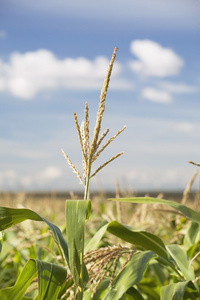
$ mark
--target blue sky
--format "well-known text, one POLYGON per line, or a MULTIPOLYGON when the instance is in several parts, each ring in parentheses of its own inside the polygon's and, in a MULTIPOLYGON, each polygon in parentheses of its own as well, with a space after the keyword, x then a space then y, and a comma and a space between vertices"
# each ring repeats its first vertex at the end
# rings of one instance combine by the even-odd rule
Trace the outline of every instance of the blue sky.
POLYGON ((161 0, 94 1, 90 0, 82 1, 45 0, 41 1, 9 0, 2 0, 0 6, 0 190, 72 190, 82 189, 77 178, 71 171, 61 153, 61 148, 67 153, 72 161, 81 172, 81 153, 73 119, 73 112, 76 112, 81 123, 84 115, 84 105, 87 100, 90 111, 90 132, 93 132, 101 87, 114 47, 119 47, 107 97, 102 132, 109 126, 110 132, 109 138, 125 125, 126 129, 105 151, 96 163, 97 167, 116 153, 124 151, 123 155, 100 172, 92 181, 92 189, 115 189, 115 183, 118 178, 122 189, 127 188, 135 191, 148 190, 184 189, 196 169, 187 160, 199 161, 200 105, 199 101, 200 91, 199 87, 200 81, 200 2, 196 0, 167 1, 161 0))

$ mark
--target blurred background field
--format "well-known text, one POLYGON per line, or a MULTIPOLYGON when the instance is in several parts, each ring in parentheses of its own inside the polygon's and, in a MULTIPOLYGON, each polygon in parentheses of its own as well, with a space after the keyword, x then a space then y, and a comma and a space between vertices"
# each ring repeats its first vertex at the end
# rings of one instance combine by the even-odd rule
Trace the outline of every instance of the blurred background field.
MULTIPOLYGON (((31 209, 46 218, 52 221, 59 225, 64 224, 65 218, 64 212, 65 206, 65 200, 70 199, 83 199, 83 193, 77 192, 58 192, 54 191, 48 192, 47 191, 41 192, 24 192, 20 191, 16 192, 10 192, 0 192, 0 206, 3 206, 15 208, 26 208, 31 209)), ((107 200, 107 199, 116 197, 116 191, 98 191, 91 193, 90 197, 92 201, 92 208, 96 216, 100 216, 106 212, 112 214, 112 217, 117 219, 117 204, 107 200)), ((144 191, 138 192, 124 191, 119 193, 121 197, 129 197, 136 196, 141 197, 146 196, 162 198, 168 200, 176 201, 181 202, 184 196, 184 191, 176 191, 150 192, 144 191)), ((120 203, 123 208, 123 214, 126 222, 131 216, 134 212, 134 208, 136 205, 128 203, 120 203)), ((196 206, 199 201, 199 191, 188 191, 187 196, 187 203, 191 206, 196 206)))
MULTIPOLYGON (((200 200, 200 191, 191 191, 191 180, 184 191, 167 191, 162 193, 154 192, 148 193, 144 191, 140 192, 121 191, 117 185, 116 192, 100 191, 95 193, 91 193, 90 198, 92 202, 92 212, 90 218, 86 224, 86 243, 90 240, 99 229, 108 222, 115 220, 123 224, 147 231, 159 236, 163 240, 166 245, 172 243, 182 245, 185 235, 191 223, 180 213, 162 205, 155 204, 151 205, 143 204, 124 203, 108 201, 109 198, 117 197, 146 196, 162 198, 182 202, 198 211, 200 200)), ((52 236, 47 225, 42 222, 36 222, 27 220, 5 231, 4 241, 1 254, 0 269, 0 289, 14 285, 18 276, 27 260, 31 258, 39 259, 53 263, 65 265, 64 261, 58 246, 52 236)), ((78 193, 57 192, 53 191, 49 192, 31 192, 27 193, 18 191, 19 192, 0 192, 0 206, 31 209, 53 223, 58 225, 65 236, 65 199, 83 199, 83 194, 78 193)), ((107 233, 102 239, 99 247, 109 247, 112 245, 135 248, 134 246, 114 236, 107 233)), ((33 282, 27 294, 33 296, 37 288, 37 282, 33 282)), ((196 268, 198 272, 200 261, 199 260, 197 257, 196 268)))

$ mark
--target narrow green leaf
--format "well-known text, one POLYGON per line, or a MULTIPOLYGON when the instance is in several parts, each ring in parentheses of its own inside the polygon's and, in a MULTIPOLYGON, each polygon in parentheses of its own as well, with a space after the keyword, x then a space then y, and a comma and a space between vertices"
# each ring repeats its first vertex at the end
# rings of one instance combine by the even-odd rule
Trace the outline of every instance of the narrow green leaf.
POLYGON ((195 279, 195 277, 194 270, 188 259, 187 254, 180 246, 175 244, 170 244, 172 245, 168 245, 167 248, 170 254, 174 260, 184 276, 185 279, 187 280, 191 280, 195 279))
POLYGON ((99 284, 93 296, 93 290, 87 289, 84 293, 83 300, 92 300, 90 299, 97 300, 102 299, 102 297, 109 285, 109 279, 103 279, 99 284))
POLYGON ((4 232, 2 231, 0 231, 0 254, 2 250, 3 239, 4 235, 4 232))
POLYGON ((33 279, 38 276, 39 289, 39 293, 37 299, 40 300, 56 300, 61 287, 66 277, 67 273, 66 269, 64 267, 37 260, 30 259, 25 265, 20 274, 14 286, 0 290, 0 299, 11 299, 18 300, 25 299, 24 295, 27 289, 30 285, 33 279))
POLYGON ((135 230, 131 230, 127 227, 121 224, 116 221, 113 221, 103 226, 94 236, 87 245, 85 249, 85 252, 95 249, 97 247, 103 236, 106 232, 109 232, 125 241, 130 243, 136 246, 137 247, 141 247, 145 249, 146 250, 151 250, 158 254, 160 258, 158 258, 161 262, 170 266, 174 269, 174 265, 170 259, 170 257, 166 248, 164 244, 160 238, 148 232, 144 231, 135 230))
POLYGON ((129 288, 135 284, 137 284, 143 277, 144 272, 146 269, 151 259, 156 258, 157 256, 154 252, 150 251, 144 251, 146 252, 135 253, 130 260, 121 272, 116 278, 113 283, 112 286, 107 289, 102 299, 103 300, 117 300, 124 295, 129 288))
POLYGON ((167 200, 149 197, 133 197, 131 198, 116 198, 108 199, 108 200, 125 202, 138 203, 145 203, 150 204, 155 203, 164 204, 174 208, 178 210, 183 213, 183 214, 194 222, 200 223, 200 213, 197 212, 192 209, 181 204, 180 203, 167 200))
MULTIPOLYGON (((145 275, 142 279, 137 285, 137 286, 141 293, 147 297, 147 299, 161 300, 160 299, 160 289, 161 287, 159 283, 156 279, 153 272, 152 271, 152 263, 154 263, 154 261, 149 265, 148 276, 146 273, 145 275)), ((167 275, 166 280, 168 277, 167 275)))
POLYGON ((85 251, 84 251, 85 253, 93 250, 97 248, 100 242, 107 230, 107 228, 109 225, 109 223, 105 225, 100 228, 96 233, 90 240, 85 247, 85 251))
POLYGON ((84 250, 84 243, 85 223, 88 217, 88 211, 90 211, 91 202, 88 200, 66 200, 66 239, 69 246, 69 263, 71 272, 77 287, 81 295, 83 292, 83 288, 85 284, 86 284, 88 280, 88 276, 86 268, 84 264, 83 258, 84 250))
POLYGON ((184 238, 184 245, 187 250, 192 247, 193 247, 194 243, 195 243, 197 238, 199 235, 200 228, 200 224, 198 223, 196 223, 192 222, 189 228, 186 233, 186 234, 184 238))
POLYGON ((124 300, 130 300, 128 299, 135 300, 144 300, 143 296, 141 294, 136 288, 132 287, 130 288, 129 288, 125 295, 124 300))
POLYGON ((4 207, 0 207, 0 229, 1 231, 26 220, 29 219, 37 221, 43 221, 43 219, 36 213, 31 210, 27 209, 17 209, 4 207))
POLYGON ((21 300, 27 289, 31 283, 32 281, 37 275, 36 265, 34 261, 33 260, 29 260, 25 265, 20 274, 14 286, 12 287, 7 288, 3 289, 0 290, 0 299, 10 299, 21 300))
POLYGON ((132 231, 123 225, 122 225, 116 221, 113 221, 109 223, 107 230, 107 231, 124 240, 136 246, 139 246, 147 250, 151 250, 155 252, 160 256, 167 260, 169 259, 169 256, 167 252, 164 244, 161 239, 154 235, 148 232, 144 231, 135 231, 137 230, 132 231))
POLYGON ((154 281, 155 283, 157 278, 157 281, 158 279, 157 286, 164 285, 166 281, 166 275, 167 277, 166 272, 168 275, 168 270, 161 265, 158 261, 154 261, 156 262, 152 262, 150 267, 152 271, 156 277, 156 279, 154 281))
POLYGON ((68 246, 59 228, 55 225, 39 215, 33 211, 28 209, 17 209, 2 207, 0 207, 0 231, 1 231, 10 227, 14 225, 22 222, 28 219, 30 220, 39 221, 44 221, 49 227, 55 239, 60 246, 63 251, 65 258, 67 262, 69 261, 68 256, 68 246))
POLYGON ((46 300, 50 299, 53 300, 57 300, 58 295, 61 287, 65 279, 67 274, 67 270, 63 267, 55 264, 48 263, 43 261, 35 260, 37 265, 38 277, 39 291, 39 295, 38 300, 46 300))
POLYGON ((190 287, 191 291, 189 294, 190 295, 188 299, 192 299, 197 300, 199 299, 197 290, 195 288, 192 282, 190 281, 182 281, 184 282, 172 283, 170 284, 161 288, 161 300, 181 300, 185 298, 183 298, 187 287, 190 287))

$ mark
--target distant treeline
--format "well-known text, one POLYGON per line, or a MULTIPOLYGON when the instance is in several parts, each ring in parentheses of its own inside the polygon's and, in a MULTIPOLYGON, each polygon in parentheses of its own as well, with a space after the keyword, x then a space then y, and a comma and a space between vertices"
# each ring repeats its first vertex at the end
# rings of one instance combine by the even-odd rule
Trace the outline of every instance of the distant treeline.
MULTIPOLYGON (((70 199, 72 198, 83 199, 83 192, 77 191, 72 193, 67 191, 36 191, 24 192, 20 191, 16 192, 5 191, 1 191, 0 194, 1 199, 19 197, 20 193, 25 198, 34 198, 35 200, 43 198, 48 198, 53 199, 57 198, 61 200, 70 199)), ((160 192, 154 191, 139 191, 141 192, 126 193, 124 192, 119 196, 124 197, 129 197, 133 196, 142 197, 146 196, 153 197, 157 197, 162 198, 168 200, 172 200, 180 202, 182 199, 183 195, 183 191, 164 191, 160 192)), ((116 196, 115 191, 105 191, 101 192, 97 191, 94 191, 90 193, 90 197, 91 199, 96 196, 101 196, 101 198, 115 198, 116 196)), ((197 191, 193 191, 189 193, 189 200, 193 201, 195 199, 197 191)))

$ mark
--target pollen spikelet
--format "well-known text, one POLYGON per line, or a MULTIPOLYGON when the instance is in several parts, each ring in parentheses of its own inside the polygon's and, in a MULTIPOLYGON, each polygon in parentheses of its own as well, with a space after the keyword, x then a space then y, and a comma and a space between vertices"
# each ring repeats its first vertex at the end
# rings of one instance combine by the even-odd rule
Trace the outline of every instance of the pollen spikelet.
POLYGON ((83 146, 83 157, 82 161, 83 169, 83 178, 85 179, 87 175, 87 158, 88 154, 86 153, 88 153, 86 140, 85 133, 85 121, 82 121, 80 129, 82 142, 83 146))
POLYGON ((93 159, 93 161, 96 160, 103 150, 116 138, 119 134, 125 130, 126 126, 123 127, 123 128, 116 133, 113 137, 109 139, 105 145, 104 144, 100 151, 97 152, 93 159))
POLYGON ((124 152, 121 152, 111 158, 102 165, 92 174, 90 178, 94 177, 98 172, 108 164, 118 157, 122 155, 124 152))
POLYGON ((78 119, 76 114, 74 111, 74 119, 78 135, 80 144, 81 146, 82 154, 85 160, 86 160, 86 159, 83 147, 83 143, 81 133, 80 127, 78 123, 78 119))
MULTIPOLYGON (((91 297, 93 298, 100 284, 104 278, 110 278, 109 283, 110 287, 115 279, 127 264, 129 260, 135 252, 135 250, 125 246, 117 245, 115 246, 110 246, 102 248, 98 248, 94 250, 87 252, 84 256, 84 262, 87 268, 89 278, 88 282, 90 286, 88 290, 92 292, 91 297), (120 258, 123 258, 124 262, 120 268, 120 258)), ((74 299, 74 295, 73 291, 74 285, 73 283, 61 297, 61 299, 74 299)), ((72 276, 68 269, 68 274, 66 282, 72 280, 72 276)))
POLYGON ((94 291, 92 293, 92 298, 94 294, 95 294, 98 287, 101 282, 104 278, 109 276, 110 277, 109 284, 111 285, 113 281, 116 277, 116 273, 120 273, 122 269, 122 268, 119 267, 119 261, 122 256, 125 260, 123 266, 124 268, 130 258, 135 252, 135 250, 127 247, 123 247, 120 245, 116 245, 118 246, 111 246, 103 248, 96 249, 89 252, 85 254, 84 259, 88 271, 90 283, 90 291, 94 291))
POLYGON ((190 163, 197 166, 200 166, 200 163, 198 163, 191 161, 187 161, 190 163))
POLYGON ((109 131, 109 128, 107 128, 103 133, 99 139, 96 146, 96 148, 97 150, 103 140, 105 138, 109 131))
POLYGON ((109 84, 111 74, 114 62, 116 55, 117 48, 115 48, 112 56, 111 61, 108 68, 107 74, 105 78, 103 86, 101 91, 99 107, 97 114, 96 124, 95 126, 93 138, 90 150, 90 153, 89 160, 92 161, 93 156, 96 150, 97 143, 101 127, 101 123, 102 121, 103 115, 105 108, 105 104, 106 96, 109 84))
POLYGON ((84 126, 85 134, 86 150, 86 154, 88 158, 90 145, 89 142, 89 110, 87 102, 85 104, 85 119, 84 126))
POLYGON ((67 161, 67 162, 72 169, 73 171, 77 176, 80 181, 80 183, 84 185, 83 181, 80 174, 76 169, 74 165, 72 163, 68 156, 64 151, 65 150, 61 150, 64 156, 67 161))

